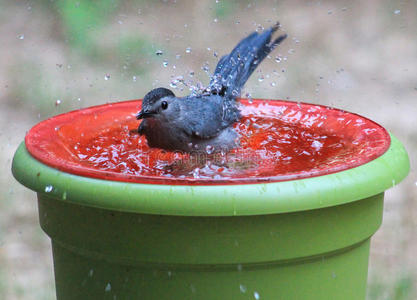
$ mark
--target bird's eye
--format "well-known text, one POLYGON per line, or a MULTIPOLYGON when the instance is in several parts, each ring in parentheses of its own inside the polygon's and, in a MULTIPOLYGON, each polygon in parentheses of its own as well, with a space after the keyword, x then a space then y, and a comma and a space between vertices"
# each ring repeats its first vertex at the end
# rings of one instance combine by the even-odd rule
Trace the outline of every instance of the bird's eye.
POLYGON ((162 101, 161 106, 162 109, 164 110, 168 108, 168 104, 167 101, 162 101))

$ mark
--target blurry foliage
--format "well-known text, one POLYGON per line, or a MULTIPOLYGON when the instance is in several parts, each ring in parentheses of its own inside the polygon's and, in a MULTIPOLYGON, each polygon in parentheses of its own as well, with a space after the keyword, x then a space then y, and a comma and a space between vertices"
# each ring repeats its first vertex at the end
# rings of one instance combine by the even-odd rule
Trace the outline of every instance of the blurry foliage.
POLYGON ((103 64, 112 64, 118 56, 118 63, 121 65, 129 65, 131 69, 131 74, 144 74, 146 71, 146 65, 149 59, 153 58, 152 44, 146 36, 137 34, 134 36, 125 36, 119 37, 117 41, 109 45, 103 45, 100 41, 100 37, 103 36, 103 32, 108 25, 112 16, 118 11, 119 5, 119 0, 110 0, 92 1, 84 0, 80 1, 58 0, 56 3, 56 7, 60 15, 64 33, 67 38, 71 48, 77 51, 85 57, 89 62, 103 64))
POLYGON ((237 2, 233 0, 234 1, 220 1, 217 3, 216 3, 214 11, 215 17, 220 18, 226 18, 236 9, 237 3, 237 2))
POLYGON ((49 73, 42 72, 41 66, 32 61, 23 61, 19 64, 17 64, 8 70, 8 73, 13 77, 20 77, 19 82, 11 87, 11 98, 16 100, 11 104, 15 107, 20 107, 23 103, 29 104, 37 111, 42 112, 48 112, 52 110, 54 106, 54 102, 51 98, 51 95, 54 94, 54 87, 51 83, 54 79, 48 75, 49 73), (24 77, 19 75, 24 74, 24 77))
POLYGON ((105 25, 109 17, 117 8, 118 0, 107 0, 95 1, 83 0, 79 1, 63 0, 57 0, 56 6, 61 16, 64 29, 69 41, 70 45, 87 55, 91 57, 96 57, 98 50, 94 33, 104 25, 105 25))
POLYGON ((165 57, 169 57, 169 49, 155 43, 146 35, 136 31, 112 33, 112 25, 123 1, 113 0, 90 1, 86 0, 77 1, 63 0, 50 1, 44 0, 40 2, 42 10, 55 17, 59 26, 57 38, 66 43, 67 55, 64 60, 52 65, 45 65, 41 63, 33 56, 22 59, 7 70, 11 78, 20 78, 16 83, 10 86, 9 92, 12 100, 8 103, 14 108, 28 106, 39 115, 40 119, 69 110, 79 108, 80 104, 77 100, 80 96, 80 90, 100 88, 96 81, 103 78, 106 73, 118 73, 122 76, 111 76, 112 84, 119 87, 131 81, 133 76, 143 80, 158 60, 155 54, 155 49, 160 48, 165 49, 165 57), (102 71, 102 77, 80 77, 84 69, 88 69, 88 65, 97 71, 102 71), (78 81, 79 90, 70 89, 74 81, 78 81), (55 105, 57 100, 61 100, 59 105, 55 105), (89 81, 88 88, 85 80, 89 81), (109 33, 115 35, 109 37, 109 33))
POLYGON ((368 285, 368 295, 367 299, 372 300, 413 300, 415 295, 415 291, 413 285, 413 276, 411 274, 407 275, 399 276, 394 282, 390 283, 381 281, 380 279, 376 279, 368 285))
POLYGON ((413 289, 413 280, 410 276, 406 276, 401 278, 395 282, 395 284, 393 288, 393 299, 395 300, 399 300, 416 299, 412 297, 414 292, 413 289))
POLYGON ((141 36, 133 35, 135 36, 125 36, 120 38, 118 44, 118 56, 120 60, 120 64, 127 67, 127 71, 129 75, 144 75, 148 69, 149 60, 155 60, 155 46, 148 38, 141 36))

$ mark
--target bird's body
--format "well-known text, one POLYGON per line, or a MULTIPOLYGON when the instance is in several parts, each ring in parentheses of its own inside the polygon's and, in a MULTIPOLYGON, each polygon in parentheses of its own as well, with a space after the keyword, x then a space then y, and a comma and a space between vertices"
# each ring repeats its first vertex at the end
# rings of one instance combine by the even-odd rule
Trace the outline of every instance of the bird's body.
POLYGON ((191 96, 180 98, 165 97, 154 104, 157 105, 164 100, 168 104, 167 113, 159 114, 154 117, 146 118, 141 124, 139 128, 139 133, 146 135, 149 147, 161 148, 167 150, 192 151, 207 150, 207 147, 217 149, 223 148, 226 150, 235 147, 237 135, 229 126, 240 119, 239 109, 235 105, 226 109, 227 103, 225 98, 218 95, 213 95, 207 96, 201 95, 199 96, 191 96))
POLYGON ((220 59, 208 88, 200 94, 180 98, 176 97, 172 91, 164 88, 158 88, 151 91, 144 97, 141 111, 137 114, 137 119, 143 119, 138 130, 139 134, 145 135, 149 146, 172 151, 183 151, 187 152, 202 151, 209 153, 216 151, 227 151, 238 146, 238 135, 231 126, 240 119, 240 114, 235 100, 240 94, 242 87, 258 65, 287 35, 282 35, 271 43, 271 36, 279 28, 278 24, 260 34, 254 32, 238 44, 229 55, 224 56, 220 59))

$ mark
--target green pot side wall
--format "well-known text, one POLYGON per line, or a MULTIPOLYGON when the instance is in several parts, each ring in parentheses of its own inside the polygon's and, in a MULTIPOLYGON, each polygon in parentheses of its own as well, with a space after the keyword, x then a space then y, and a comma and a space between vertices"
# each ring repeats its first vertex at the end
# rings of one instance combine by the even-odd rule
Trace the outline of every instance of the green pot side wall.
POLYGON ((314 210, 258 216, 200 217, 154 215, 113 211, 83 206, 60 201, 44 193, 38 193, 40 222, 43 229, 52 239, 58 300, 67 299, 254 299, 254 292, 259 293, 260 299, 365 299, 370 237, 381 225, 383 208, 383 194, 346 204, 314 210))
POLYGON ((118 211, 124 211, 162 215, 195 216, 212 216, 263 215, 308 210, 329 207, 359 200, 381 193, 398 183, 409 173, 409 161, 407 153, 402 145, 395 137, 391 135, 391 146, 384 154, 368 163, 358 167, 335 173, 303 179, 257 184, 221 185, 197 185, 191 186, 181 185, 145 184, 103 180, 79 176, 63 172, 52 168, 34 159, 27 151, 23 142, 19 147, 14 156, 12 167, 13 174, 18 181, 27 187, 37 192, 43 193, 49 189, 49 194, 62 201, 88 206, 118 211))
POLYGON ((381 224, 382 219, 384 191, 402 180, 409 172, 409 161, 406 151, 397 139, 391 135, 391 145, 387 152, 369 163, 341 172, 298 180, 261 184, 198 186, 179 186, 140 184, 93 179, 69 174, 49 167, 32 158, 22 142, 14 157, 12 171, 18 181, 38 193, 39 215, 42 228, 52 238, 57 296, 58 300, 87 299, 255 299, 258 294, 260 299, 365 299, 370 239, 381 224))

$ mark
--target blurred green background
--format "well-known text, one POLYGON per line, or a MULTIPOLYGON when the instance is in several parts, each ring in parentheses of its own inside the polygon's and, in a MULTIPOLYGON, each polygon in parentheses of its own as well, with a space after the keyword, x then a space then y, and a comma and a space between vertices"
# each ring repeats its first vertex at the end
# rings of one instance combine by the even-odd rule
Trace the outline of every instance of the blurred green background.
POLYGON ((38 225, 35 194, 17 183, 12 177, 10 170, 13 153, 31 126, 48 117, 71 110, 109 102, 140 98, 154 86, 176 87, 175 94, 184 95, 189 91, 176 81, 181 75, 185 81, 208 83, 209 78, 203 67, 213 70, 220 56, 227 53, 245 34, 269 26, 279 19, 289 38, 257 70, 247 84, 243 94, 249 93, 256 98, 288 99, 334 106, 364 115, 385 126, 405 144, 411 159, 411 173, 405 181, 387 192, 383 225, 372 240, 369 280, 368 299, 416 299, 417 267, 417 173, 415 168, 417 153, 417 1, 222 1, 168 1, 130 0, 74 1, 64 0, 12 1, 0 0, 0 164, 6 167, 0 176, 0 299, 55 299, 50 242, 38 225))

